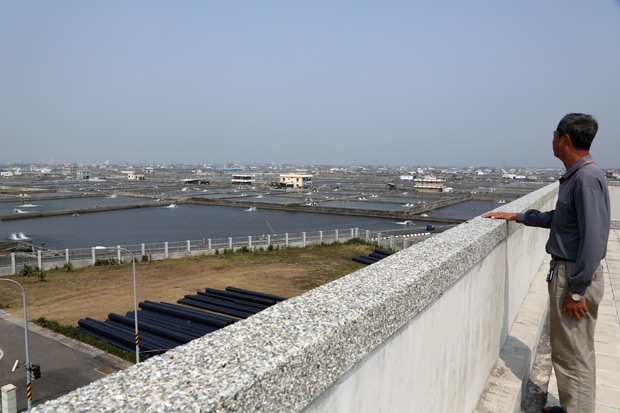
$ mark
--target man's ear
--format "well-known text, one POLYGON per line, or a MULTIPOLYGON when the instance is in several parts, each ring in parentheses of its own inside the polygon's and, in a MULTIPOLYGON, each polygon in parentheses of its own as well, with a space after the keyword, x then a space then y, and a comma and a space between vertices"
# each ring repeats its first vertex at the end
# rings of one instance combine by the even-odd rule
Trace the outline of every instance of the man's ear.
POLYGON ((566 133, 560 138, 563 139, 566 145, 570 148, 574 148, 572 140, 569 134, 566 133))

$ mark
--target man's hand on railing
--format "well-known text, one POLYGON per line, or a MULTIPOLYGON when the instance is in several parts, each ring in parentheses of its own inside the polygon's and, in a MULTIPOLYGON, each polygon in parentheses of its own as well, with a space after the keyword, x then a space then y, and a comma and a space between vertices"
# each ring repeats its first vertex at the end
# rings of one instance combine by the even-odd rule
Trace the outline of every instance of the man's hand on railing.
POLYGON ((483 215, 482 216, 483 218, 498 219, 503 219, 507 221, 515 221, 517 216, 517 214, 516 213, 496 212, 490 212, 483 215))

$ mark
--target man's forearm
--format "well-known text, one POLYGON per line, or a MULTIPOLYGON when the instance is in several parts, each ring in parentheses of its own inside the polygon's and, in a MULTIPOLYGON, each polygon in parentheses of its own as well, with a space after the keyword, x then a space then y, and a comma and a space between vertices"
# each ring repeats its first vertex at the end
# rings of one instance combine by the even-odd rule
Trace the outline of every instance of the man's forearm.
POLYGON ((537 210, 531 209, 523 213, 517 214, 516 221, 524 224, 528 226, 540 227, 545 228, 550 228, 554 213, 554 211, 541 212, 537 210))

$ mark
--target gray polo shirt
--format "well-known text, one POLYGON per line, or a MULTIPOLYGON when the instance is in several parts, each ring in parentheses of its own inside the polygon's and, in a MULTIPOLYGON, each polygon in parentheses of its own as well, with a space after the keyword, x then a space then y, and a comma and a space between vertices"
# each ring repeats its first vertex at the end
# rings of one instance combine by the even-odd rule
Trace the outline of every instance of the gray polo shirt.
POLYGON ((550 233, 546 248, 548 253, 560 258, 576 262, 575 272, 569 279, 570 291, 577 293, 584 294, 591 281, 595 271, 606 254, 607 244, 610 228, 610 200, 606 181, 603 173, 593 161, 592 156, 588 155, 573 164, 560 179, 560 187, 555 210, 544 212, 532 210, 517 214, 517 221, 529 226, 550 228, 550 233))

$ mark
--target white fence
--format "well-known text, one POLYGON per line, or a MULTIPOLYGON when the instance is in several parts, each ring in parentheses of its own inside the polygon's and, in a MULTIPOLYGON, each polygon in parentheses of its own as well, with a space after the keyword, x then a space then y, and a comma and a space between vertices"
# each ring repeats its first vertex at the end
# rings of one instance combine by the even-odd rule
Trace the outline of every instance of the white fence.
MULTIPOLYGON (((160 260, 170 258, 179 258, 220 253, 226 250, 236 251, 242 249, 255 250, 273 248, 302 247, 311 245, 328 244, 336 242, 345 242, 353 238, 360 238, 369 242, 375 242, 383 248, 397 250, 403 249, 411 245, 422 237, 427 237, 430 233, 395 234, 391 231, 378 231, 362 230, 358 228, 295 233, 273 234, 268 235, 195 240, 114 246, 109 248, 121 247, 131 251, 138 260, 160 260)), ((101 251, 91 248, 56 250, 40 250, 30 253, 15 253, 0 256, 0 275, 10 275, 18 273, 26 265, 46 270, 61 268, 66 264, 70 263, 74 268, 95 265, 96 261, 113 258, 119 262, 123 262, 123 253, 119 250, 112 252, 101 251)))

